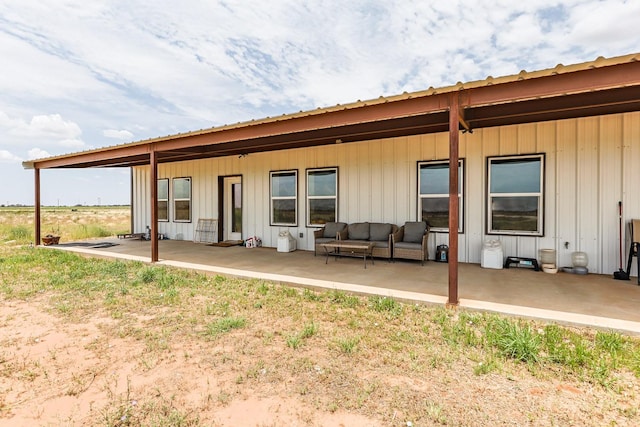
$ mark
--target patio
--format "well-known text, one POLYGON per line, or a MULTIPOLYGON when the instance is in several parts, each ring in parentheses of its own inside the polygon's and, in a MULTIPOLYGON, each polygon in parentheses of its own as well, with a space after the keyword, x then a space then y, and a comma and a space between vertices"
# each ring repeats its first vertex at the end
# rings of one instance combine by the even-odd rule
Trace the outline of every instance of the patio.
MULTIPOLYGON (((421 266, 419 262, 399 260, 393 263, 378 259, 364 270, 362 259, 330 258, 325 265, 325 255, 314 256, 311 251, 278 252, 273 248, 215 247, 188 241, 160 240, 159 245, 159 264, 241 277, 263 279, 292 285, 323 289, 336 289, 363 294, 373 294, 392 297, 403 300, 443 305, 447 302, 448 265, 430 261, 421 266)), ((484 269, 477 264, 459 264, 459 285, 460 307, 549 320, 562 323, 584 325, 621 331, 640 335, 640 289, 634 276, 630 281, 613 280, 613 275, 579 275, 563 273, 548 274, 524 268, 484 269)), ((99 242, 88 246, 77 243, 46 247, 77 252, 93 256, 128 259, 150 262, 151 245, 147 240, 115 239, 100 240, 116 245, 95 248, 99 242)))

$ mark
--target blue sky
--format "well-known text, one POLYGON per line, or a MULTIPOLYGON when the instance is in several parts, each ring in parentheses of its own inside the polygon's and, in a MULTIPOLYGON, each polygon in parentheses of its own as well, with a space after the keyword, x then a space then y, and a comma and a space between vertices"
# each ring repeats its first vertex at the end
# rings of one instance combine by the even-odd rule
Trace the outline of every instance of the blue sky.
MULTIPOLYGON (((553 67, 559 63, 568 64, 640 52, 640 0, 572 0, 558 1, 466 0, 278 1, 145 1, 73 0, 44 2, 40 0, 0 0, 0 183, 0 204, 33 204, 33 171, 22 170, 22 161, 288 113, 468 81, 553 67)), ((42 171, 42 203, 48 205, 129 203, 129 169, 91 169, 85 170, 42 171)))

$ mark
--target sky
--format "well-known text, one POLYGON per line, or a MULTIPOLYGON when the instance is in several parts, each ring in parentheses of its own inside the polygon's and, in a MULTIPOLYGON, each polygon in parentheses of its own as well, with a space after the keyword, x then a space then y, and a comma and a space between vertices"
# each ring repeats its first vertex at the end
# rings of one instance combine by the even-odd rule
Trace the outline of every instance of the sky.
MULTIPOLYGON (((0 204, 34 204, 34 172, 23 168, 24 161, 256 119, 448 85, 535 70, 640 52, 640 1, 634 0, 446 0, 320 0, 314 1, 116 0, 0 0, 0 204)), ((130 170, 101 168, 80 170, 41 170, 41 201, 43 205, 129 204, 130 200, 130 170)))

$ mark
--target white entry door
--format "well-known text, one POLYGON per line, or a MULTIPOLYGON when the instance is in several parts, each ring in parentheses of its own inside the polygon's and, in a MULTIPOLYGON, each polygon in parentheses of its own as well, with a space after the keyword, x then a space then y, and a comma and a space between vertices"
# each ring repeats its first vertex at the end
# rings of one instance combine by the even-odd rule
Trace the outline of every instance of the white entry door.
POLYGON ((224 236, 224 240, 242 240, 242 181, 240 176, 236 176, 232 177, 224 177, 224 222, 223 226, 224 236))

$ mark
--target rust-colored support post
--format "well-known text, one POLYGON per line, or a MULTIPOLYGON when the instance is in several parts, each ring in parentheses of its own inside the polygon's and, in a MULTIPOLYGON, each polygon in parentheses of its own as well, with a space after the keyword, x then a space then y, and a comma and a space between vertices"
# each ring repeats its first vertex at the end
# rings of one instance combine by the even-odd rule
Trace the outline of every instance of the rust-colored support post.
POLYGON ((35 227, 34 232, 35 245, 38 246, 41 244, 41 212, 40 179, 40 169, 36 166, 34 169, 35 185, 34 216, 34 223, 35 227))
POLYGON ((134 183, 133 174, 134 172, 133 167, 129 167, 130 173, 130 202, 129 200, 130 206, 129 208, 130 212, 130 233, 134 233, 134 226, 135 222, 134 213, 134 183))
POLYGON ((150 231, 151 249, 151 262, 158 262, 159 258, 158 227, 157 228, 158 222, 157 184, 157 157, 155 147, 152 146, 150 154, 150 179, 151 219, 150 231))
POLYGON ((448 264, 449 270, 448 305, 458 306, 458 238, 459 216, 459 201, 458 197, 459 179, 458 173, 459 153, 459 125, 460 121, 459 102, 459 94, 455 92, 450 95, 449 118, 449 255, 448 264))

